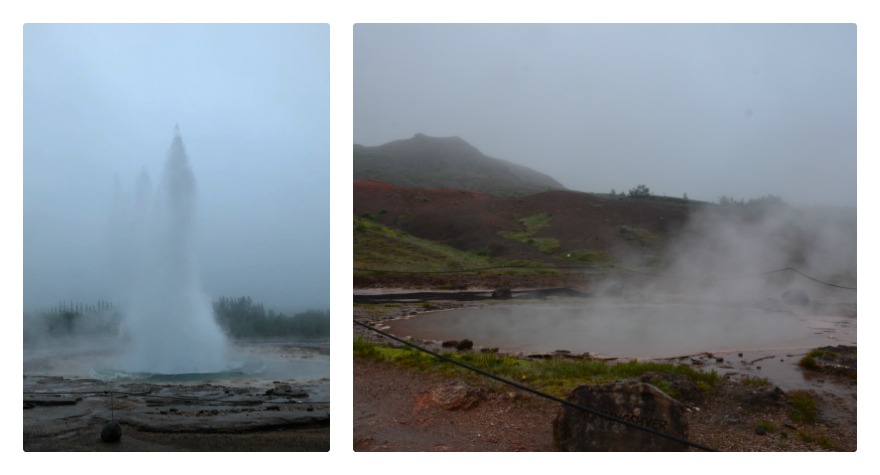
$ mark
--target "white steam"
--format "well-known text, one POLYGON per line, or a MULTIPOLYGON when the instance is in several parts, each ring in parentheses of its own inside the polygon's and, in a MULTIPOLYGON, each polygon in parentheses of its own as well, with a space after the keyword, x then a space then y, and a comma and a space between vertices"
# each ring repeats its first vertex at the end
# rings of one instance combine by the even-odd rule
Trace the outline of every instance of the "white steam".
POLYGON ((117 270, 124 283, 126 299, 125 312, 125 328, 131 340, 131 347, 125 369, 131 371, 161 373, 200 373, 220 371, 227 368, 227 345, 225 336, 215 321, 209 297, 203 292, 195 259, 194 238, 196 207, 196 184, 181 137, 176 131, 165 165, 158 190, 154 190, 146 170, 137 179, 135 195, 114 219, 116 230, 116 258, 117 270))

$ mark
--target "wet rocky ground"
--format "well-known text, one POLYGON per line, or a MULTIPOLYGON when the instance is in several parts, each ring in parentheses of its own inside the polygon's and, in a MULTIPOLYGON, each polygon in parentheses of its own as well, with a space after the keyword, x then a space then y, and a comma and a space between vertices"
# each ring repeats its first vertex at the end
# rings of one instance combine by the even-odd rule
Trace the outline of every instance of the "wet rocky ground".
POLYGON ((23 447, 25 451, 177 451, 181 450, 220 451, 329 451, 329 380, 312 381, 306 384, 289 381, 275 381, 256 386, 235 386, 208 383, 176 384, 137 382, 111 382, 92 379, 71 379, 58 376, 24 376, 24 411, 23 447), (117 421, 123 432, 118 441, 102 441, 102 431, 109 421, 117 421))
MULTIPOLYGON (((845 371, 803 368, 799 363, 810 348, 742 351, 681 355, 671 361, 706 370, 716 370, 724 379, 714 391, 687 401, 691 440, 724 451, 854 451, 857 447, 857 390, 854 346, 837 345, 833 365, 850 363, 845 371), (790 396, 805 396, 816 404, 814 417, 805 421, 797 415, 790 396)), ((448 404, 432 403, 431 395, 444 386, 470 384, 435 375, 355 358, 355 396, 354 447, 356 451, 442 450, 511 451, 553 450, 552 421, 558 409, 557 404, 515 391, 501 391, 489 385, 466 392, 485 395, 478 402, 469 402, 467 409, 450 408, 448 404)), ((354 318, 382 330, 394 318, 418 318, 419 313, 483 304, 460 299, 363 303, 354 305, 354 318)), ((371 341, 401 345, 356 324, 354 335, 371 341)), ((478 345, 462 350, 433 341, 416 341, 435 351, 481 351, 478 345)), ((536 358, 567 358, 590 357, 562 352, 519 356, 536 358)), ((825 329, 829 342, 835 342, 837 329, 825 329)))
POLYGON ((23 450, 31 451, 328 451, 330 446, 329 429, 330 409, 329 340, 272 339, 236 341, 231 349, 236 368, 222 373, 172 375, 128 373, 110 368, 119 364, 122 348, 99 341, 55 341, 54 345, 26 346, 23 382, 23 450), (101 432, 110 421, 118 422, 122 435, 117 442, 103 442, 101 432))

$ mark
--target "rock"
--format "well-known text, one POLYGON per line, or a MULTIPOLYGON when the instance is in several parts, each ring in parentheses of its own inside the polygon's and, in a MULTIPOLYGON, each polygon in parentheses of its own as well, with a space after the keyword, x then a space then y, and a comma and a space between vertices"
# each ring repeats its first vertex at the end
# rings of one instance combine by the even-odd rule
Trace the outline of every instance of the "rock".
POLYGON ((467 339, 462 339, 464 340, 459 341, 457 345, 455 345, 456 349, 461 350, 470 350, 474 347, 472 346, 474 345, 472 341, 467 339))
POLYGON ((451 383, 433 387, 419 397, 416 403, 417 410, 429 405, 434 406, 438 406, 443 409, 451 411, 460 411, 472 409, 485 399, 486 395, 483 389, 477 388, 461 383, 451 383))
POLYGON ((101 440, 104 442, 112 443, 121 441, 122 429, 119 423, 115 421, 109 421, 103 426, 101 433, 101 440))
POLYGON ((508 299, 512 298, 512 294, 511 289, 507 286, 502 286, 492 292, 492 299, 508 299))
POLYGON ((763 408, 781 405, 785 400, 785 392, 777 386, 770 387, 753 388, 744 399, 746 404, 752 407, 759 408, 763 408))
POLYGON ((442 342, 441 346, 444 347, 456 347, 459 345, 459 341, 455 340, 450 340, 442 342))
POLYGON ((782 296, 782 300, 787 304, 797 306, 806 306, 810 304, 810 299, 808 295, 804 290, 800 289, 794 289, 785 292, 782 296))
MULTIPOLYGON (((604 385, 580 386, 569 394, 567 401, 626 421, 680 438, 687 438, 687 424, 684 406, 652 385, 633 380, 626 380, 604 385)), ((644 431, 568 406, 563 406, 554 421, 554 439, 557 449, 564 451, 681 451, 689 449, 687 445, 649 432, 644 431)))
POLYGON ((659 388, 660 387, 668 388, 665 394, 679 401, 685 401, 689 403, 701 401, 703 394, 692 379, 686 375, 650 372, 646 372, 641 375, 640 382, 651 384, 659 388))

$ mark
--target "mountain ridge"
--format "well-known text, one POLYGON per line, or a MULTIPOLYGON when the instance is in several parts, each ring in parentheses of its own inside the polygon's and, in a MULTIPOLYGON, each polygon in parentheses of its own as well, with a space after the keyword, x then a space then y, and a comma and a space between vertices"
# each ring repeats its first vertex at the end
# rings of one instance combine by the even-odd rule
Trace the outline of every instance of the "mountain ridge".
POLYGON ((354 180, 374 180, 410 188, 438 188, 485 192, 495 195, 524 195, 550 190, 566 190, 564 186, 552 177, 521 165, 501 159, 487 156, 460 137, 431 137, 417 132, 412 138, 397 140, 376 146, 353 145, 354 180))

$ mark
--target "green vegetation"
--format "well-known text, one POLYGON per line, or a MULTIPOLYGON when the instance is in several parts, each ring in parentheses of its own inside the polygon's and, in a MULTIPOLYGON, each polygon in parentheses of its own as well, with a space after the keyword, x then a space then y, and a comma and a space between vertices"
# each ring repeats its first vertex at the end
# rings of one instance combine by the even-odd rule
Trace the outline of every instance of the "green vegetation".
POLYGON ((820 369, 820 364, 815 360, 824 358, 831 359, 838 359, 845 356, 840 353, 820 348, 812 350, 800 360, 799 365, 802 367, 809 369, 816 370, 820 369))
POLYGON ((629 197, 636 198, 643 198, 651 196, 650 190, 645 184, 641 184, 636 187, 629 190, 629 197))
POLYGON ((613 259, 606 251, 587 249, 589 250, 577 250, 568 252, 564 254, 565 258, 571 260, 582 263, 589 264, 603 265, 612 263, 613 259))
POLYGON ((25 314, 23 329, 24 342, 46 337, 52 338, 90 335, 95 336, 99 335, 114 336, 118 334, 122 317, 121 312, 112 303, 102 300, 94 304, 66 302, 51 308, 36 312, 25 314))
POLYGON ((839 446, 832 440, 828 437, 824 435, 815 435, 802 431, 798 431, 797 434, 798 437, 805 442, 809 443, 813 443, 827 450, 833 451, 837 451, 841 450, 839 446))
POLYGON ((520 219, 519 222, 525 227, 525 231, 499 231, 498 234, 502 237, 527 244, 533 246, 542 252, 550 254, 558 250, 560 246, 558 239, 554 238, 538 237, 533 236, 548 226, 553 219, 553 215, 548 213, 539 213, 520 219))
POLYGON ((222 297, 213 303, 216 320, 228 335, 234 338, 295 336, 311 338, 318 338, 329 337, 330 331, 329 311, 310 310, 290 316, 270 310, 266 311, 262 304, 255 304, 250 297, 230 298, 222 297))
POLYGON ((791 411, 789 415, 792 420, 796 422, 814 423, 818 421, 819 415, 819 411, 814 397, 810 392, 802 390, 795 390, 787 392, 786 397, 788 402, 791 407, 791 411))
MULTIPOLYGON (((687 365, 679 365, 668 363, 630 361, 625 363, 613 364, 598 360, 575 360, 561 359, 531 360, 493 353, 469 352, 465 353, 443 353, 448 357, 506 379, 517 382, 562 398, 578 386, 585 384, 599 384, 629 378, 637 378, 647 372, 684 375, 695 381, 698 388, 708 391, 723 379, 715 371, 701 372, 687 365)), ((469 378, 485 378, 470 371, 409 347, 397 348, 372 343, 360 338, 354 338, 354 356, 389 362, 405 367, 428 371, 435 371, 446 375, 469 378)))
POLYGON ((619 231, 621 237, 628 240, 636 241, 645 246, 652 246, 658 243, 662 239, 658 235, 648 230, 639 228, 635 228, 628 226, 622 226, 619 231))
MULTIPOLYGON (((478 253, 466 252, 435 242, 415 237, 400 230, 388 227, 363 217, 354 217, 354 268, 362 269, 414 272, 429 272, 463 270, 516 265, 527 266, 534 263, 527 261, 509 261, 494 259, 484 252, 478 253)), ((547 269, 536 270, 522 269, 498 269, 487 271, 507 274, 540 273, 548 273, 547 269)), ((354 275, 364 275, 364 271, 356 270, 354 275)))
POLYGON ((740 381, 743 385, 750 387, 757 388, 764 387, 768 387, 772 384, 767 378, 746 376, 743 376, 740 381))
MULTIPOLYGON (((293 315, 289 315, 265 309, 262 304, 254 303, 250 297, 230 298, 222 297, 213 303, 214 316, 217 322, 226 333, 233 338, 294 336, 310 338, 324 338, 330 336, 329 311, 310 310, 293 315)), ((118 336, 123 319, 123 312, 108 302, 100 301, 95 305, 66 303, 32 315, 26 315, 24 333, 25 340, 49 337, 92 336, 118 336)))

